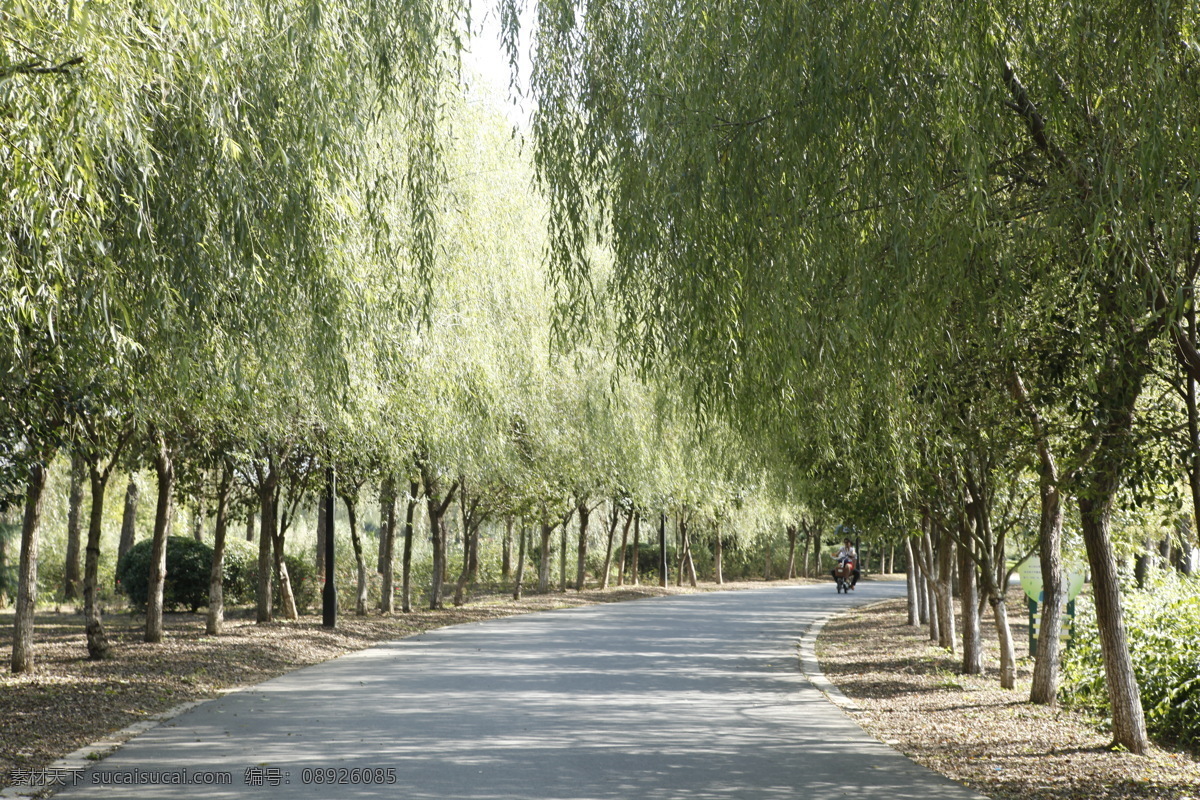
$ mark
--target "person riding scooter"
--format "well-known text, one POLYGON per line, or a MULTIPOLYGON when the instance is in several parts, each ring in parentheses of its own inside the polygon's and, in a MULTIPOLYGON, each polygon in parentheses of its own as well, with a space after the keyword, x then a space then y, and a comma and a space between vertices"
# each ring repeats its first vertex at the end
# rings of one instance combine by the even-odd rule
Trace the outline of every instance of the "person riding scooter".
POLYGON ((838 576, 838 571, 844 569, 848 562, 852 567, 852 572, 849 581, 849 588, 853 589, 860 576, 860 572, 858 568, 856 551, 851 540, 847 538, 844 541, 842 548, 838 550, 835 559, 838 565, 831 573, 835 580, 838 576))

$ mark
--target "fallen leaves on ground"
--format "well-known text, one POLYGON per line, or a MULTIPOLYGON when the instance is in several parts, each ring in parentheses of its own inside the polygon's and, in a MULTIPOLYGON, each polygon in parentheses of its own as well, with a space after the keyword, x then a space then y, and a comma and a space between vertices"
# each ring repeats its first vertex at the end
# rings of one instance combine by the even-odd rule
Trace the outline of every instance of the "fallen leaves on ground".
POLYGON ((1145 757, 1110 750, 1111 738, 1080 713, 1028 703, 1033 663, 1028 657, 1027 615, 1010 611, 1025 605, 1015 593, 1008 602, 1019 667, 1015 690, 999 688, 998 651, 991 615, 982 620, 987 668, 982 676, 960 675, 958 659, 928 639, 928 629, 908 626, 905 600, 889 601, 837 617, 824 627, 817 644, 818 657, 826 676, 863 709, 851 715, 866 731, 924 765, 997 800, 1119 800, 1145 799, 1200 800, 1200 764, 1193 755, 1156 748, 1145 757))

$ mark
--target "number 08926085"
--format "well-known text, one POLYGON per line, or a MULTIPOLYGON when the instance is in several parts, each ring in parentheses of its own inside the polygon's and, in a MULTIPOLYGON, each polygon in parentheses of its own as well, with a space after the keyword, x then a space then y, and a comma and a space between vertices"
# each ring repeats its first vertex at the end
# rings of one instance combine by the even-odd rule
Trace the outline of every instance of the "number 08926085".
POLYGON ((397 782, 396 768, 330 768, 306 768, 301 771, 301 780, 303 784, 328 785, 361 785, 368 784, 391 785, 397 782))

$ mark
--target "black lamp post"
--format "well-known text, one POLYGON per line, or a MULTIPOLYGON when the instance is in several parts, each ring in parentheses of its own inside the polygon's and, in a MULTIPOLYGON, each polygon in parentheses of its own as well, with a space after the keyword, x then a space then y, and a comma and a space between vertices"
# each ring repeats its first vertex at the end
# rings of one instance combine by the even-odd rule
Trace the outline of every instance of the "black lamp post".
POLYGON ((323 591, 323 626, 331 629, 336 626, 337 616, 337 595, 335 579, 335 539, 334 535, 335 483, 334 469, 331 465, 326 471, 326 491, 321 512, 325 514, 326 527, 325 548, 325 579, 323 591))

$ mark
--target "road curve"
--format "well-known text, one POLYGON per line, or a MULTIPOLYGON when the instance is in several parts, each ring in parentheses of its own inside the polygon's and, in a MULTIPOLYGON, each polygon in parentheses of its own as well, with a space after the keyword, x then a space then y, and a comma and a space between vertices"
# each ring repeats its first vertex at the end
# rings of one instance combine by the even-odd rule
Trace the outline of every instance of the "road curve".
POLYGON ((57 798, 250 798, 254 800, 383 797, 410 800, 525 800, 851 798, 862 800, 978 800, 979 795, 922 768, 868 736, 799 674, 795 644, 807 625, 841 608, 902 594, 903 583, 870 582, 848 596, 836 594, 832 584, 676 596, 534 614, 439 629, 316 665, 204 704, 137 738, 84 772, 73 774, 57 798))

